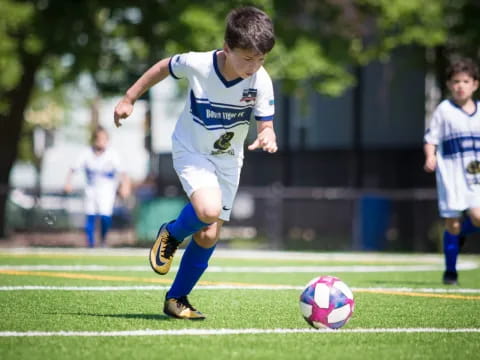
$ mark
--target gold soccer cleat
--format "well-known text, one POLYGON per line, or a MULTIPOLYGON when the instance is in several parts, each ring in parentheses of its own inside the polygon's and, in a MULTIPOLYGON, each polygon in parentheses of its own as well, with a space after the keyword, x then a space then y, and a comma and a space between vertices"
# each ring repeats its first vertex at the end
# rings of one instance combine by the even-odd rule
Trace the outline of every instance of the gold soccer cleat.
POLYGON ((181 296, 183 297, 166 299, 164 305, 164 313, 169 316, 181 319, 198 320, 204 320, 205 316, 199 311, 194 308, 189 302, 186 296, 181 296))
POLYGON ((170 269, 173 257, 180 243, 175 239, 171 236, 166 228, 167 222, 161 226, 156 239, 150 251, 149 258, 152 269, 157 273, 163 275, 167 274, 170 269))

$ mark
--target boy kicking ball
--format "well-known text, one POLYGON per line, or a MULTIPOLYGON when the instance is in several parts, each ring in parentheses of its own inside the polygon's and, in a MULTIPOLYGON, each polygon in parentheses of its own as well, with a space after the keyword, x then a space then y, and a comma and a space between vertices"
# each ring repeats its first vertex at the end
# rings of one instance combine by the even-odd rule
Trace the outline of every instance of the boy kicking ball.
POLYGON ((116 125, 120 126, 122 120, 131 114, 135 101, 148 89, 170 75, 176 79, 188 79, 189 87, 185 107, 177 122, 172 137, 172 150, 173 164, 183 188, 190 200, 176 219, 161 225, 155 242, 150 252, 150 263, 153 270, 162 275, 169 271, 173 257, 179 245, 186 237, 193 236, 186 248, 174 281, 165 298, 164 311, 169 316, 188 319, 205 319, 204 315, 190 304, 187 297, 206 269, 224 221, 228 221, 238 187, 241 168, 243 163, 243 147, 248 132, 250 119, 254 116, 257 122, 257 137, 248 150, 261 149, 270 153, 277 152, 276 136, 273 128, 274 100, 272 81, 263 66, 266 54, 270 52, 275 42, 272 22, 265 13, 254 7, 243 7, 232 11, 228 14, 223 49, 204 52, 193 52, 178 54, 160 61, 148 70, 135 82, 115 108, 114 119, 116 125))
POLYGON ((429 127, 426 131, 424 139, 425 164, 424 169, 428 172, 436 171, 436 176, 439 208, 441 217, 445 219, 445 229, 443 238, 446 268, 442 278, 445 285, 458 285, 458 276, 456 268, 457 257, 466 235, 480 230, 480 117, 479 102, 473 99, 473 94, 477 90, 479 77, 478 68, 471 59, 462 59, 453 62, 447 70, 447 85, 452 98, 444 100, 437 107, 434 113, 429 127), (466 215, 463 219, 462 214, 466 215))

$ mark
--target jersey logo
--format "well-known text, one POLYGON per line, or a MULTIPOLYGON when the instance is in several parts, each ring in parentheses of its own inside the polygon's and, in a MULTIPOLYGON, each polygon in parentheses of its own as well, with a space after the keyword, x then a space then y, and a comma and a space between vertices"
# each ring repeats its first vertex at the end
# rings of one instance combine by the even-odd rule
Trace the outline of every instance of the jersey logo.
POLYGON ((466 169, 467 173, 474 175, 476 174, 480 174, 480 161, 475 160, 473 161, 472 161, 468 164, 466 169))
POLYGON ((240 100, 240 102, 246 102, 247 104, 256 101, 257 93, 257 89, 249 88, 243 90, 242 97, 240 100))
POLYGON ((219 139, 215 141, 214 146, 216 150, 211 152, 211 155, 217 155, 227 153, 231 155, 234 155, 234 151, 233 149, 229 149, 231 145, 230 141, 234 136, 234 132, 227 132, 223 134, 222 134, 219 139))

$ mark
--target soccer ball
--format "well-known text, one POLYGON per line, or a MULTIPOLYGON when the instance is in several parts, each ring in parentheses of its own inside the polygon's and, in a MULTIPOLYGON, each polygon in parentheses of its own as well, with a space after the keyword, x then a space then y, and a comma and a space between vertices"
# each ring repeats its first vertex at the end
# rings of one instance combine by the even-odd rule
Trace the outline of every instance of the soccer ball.
POLYGON ((325 328, 338 329, 347 323, 353 313, 355 304, 352 292, 346 284, 336 277, 328 276, 320 276, 312 280, 307 284, 300 297, 300 310, 305 320, 312 326, 316 328, 325 328))

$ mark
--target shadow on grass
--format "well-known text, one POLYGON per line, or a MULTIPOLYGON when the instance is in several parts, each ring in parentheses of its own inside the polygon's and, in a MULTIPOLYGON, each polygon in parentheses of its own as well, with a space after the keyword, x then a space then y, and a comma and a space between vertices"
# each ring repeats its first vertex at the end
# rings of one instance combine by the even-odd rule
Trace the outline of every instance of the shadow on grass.
MULTIPOLYGON (((152 320, 171 321, 176 320, 164 314, 106 314, 84 313, 64 313, 62 315, 88 316, 93 317, 103 317, 112 318, 129 319, 152 320)), ((59 315, 59 313, 52 313, 49 315, 59 315)))
POLYGON ((439 277, 438 281, 431 281, 417 280, 419 281, 412 280, 408 281, 402 280, 379 280, 369 281, 369 283, 373 283, 380 286, 391 286, 394 284, 399 284, 402 286, 426 286, 431 287, 440 286, 442 285, 441 280, 439 277))

